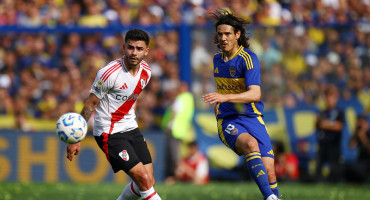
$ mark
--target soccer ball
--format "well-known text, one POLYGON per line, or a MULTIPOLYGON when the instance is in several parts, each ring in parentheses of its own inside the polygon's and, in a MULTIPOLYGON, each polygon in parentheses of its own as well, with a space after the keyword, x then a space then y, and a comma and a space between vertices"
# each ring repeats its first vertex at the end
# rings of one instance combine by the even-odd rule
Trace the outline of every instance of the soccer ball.
POLYGON ((72 144, 77 143, 84 139, 86 135, 87 131, 87 124, 85 120, 80 114, 71 112, 69 113, 63 114, 58 120, 57 124, 56 125, 56 133, 60 139, 64 142, 68 144, 72 144))

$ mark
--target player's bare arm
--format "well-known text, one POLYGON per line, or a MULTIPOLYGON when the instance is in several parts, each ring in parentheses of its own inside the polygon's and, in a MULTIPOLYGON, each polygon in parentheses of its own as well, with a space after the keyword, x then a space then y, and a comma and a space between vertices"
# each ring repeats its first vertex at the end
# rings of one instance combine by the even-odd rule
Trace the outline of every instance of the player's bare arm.
POLYGON ((203 96, 203 101, 207 103, 213 104, 218 103, 228 102, 235 103, 246 103, 257 102, 260 100, 261 96, 261 90, 260 86, 256 85, 251 85, 247 87, 247 91, 237 94, 220 94, 216 92, 210 93, 207 94, 203 96))
MULTIPOLYGON (((94 111, 97 105, 99 104, 100 100, 99 98, 94 95, 95 94, 90 93, 90 95, 85 104, 81 112, 81 115, 86 119, 84 120, 88 121, 91 115, 94 111)), ((69 144, 66 149, 67 153, 67 160, 68 158, 71 162, 73 159, 73 155, 78 155, 80 150, 80 143, 77 143, 73 144, 69 144)))

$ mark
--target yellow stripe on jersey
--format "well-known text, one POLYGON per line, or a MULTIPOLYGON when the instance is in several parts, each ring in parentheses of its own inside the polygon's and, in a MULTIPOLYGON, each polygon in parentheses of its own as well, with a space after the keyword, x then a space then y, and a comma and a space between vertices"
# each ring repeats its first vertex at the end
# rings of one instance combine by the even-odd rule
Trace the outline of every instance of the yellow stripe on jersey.
POLYGON ((241 51, 239 54, 245 61, 247 68, 248 71, 249 69, 249 64, 245 55, 244 54, 243 55, 241 51))
POLYGON ((262 115, 258 110, 256 107, 254 102, 251 102, 251 105, 253 109, 254 113, 255 113, 261 116, 262 115))
POLYGON ((249 59, 251 65, 251 69, 253 69, 253 62, 251 57, 250 54, 244 51, 242 52, 245 53, 249 59))
POLYGON ((218 130, 221 140, 227 147, 231 149, 231 148, 226 141, 222 127, 222 123, 223 119, 219 119, 218 121, 217 119, 217 124, 218 130))
POLYGON ((242 55, 246 58, 243 58, 248 61, 246 61, 247 65, 247 68, 248 70, 253 69, 253 63, 251 57, 247 52, 243 50, 243 51, 240 52, 240 55, 242 55))
POLYGON ((230 59, 231 60, 232 59, 242 51, 243 51, 244 47, 242 46, 239 47, 239 48, 230 59))
MULTIPOLYGON (((231 60, 241 52, 244 48, 245 47, 241 46, 239 48, 232 56, 229 60, 231 60)), ((224 59, 224 55, 223 53, 221 58, 224 59)))
POLYGON ((231 78, 215 77, 216 85, 216 89, 217 93, 224 94, 236 94, 241 93, 246 91, 245 82, 245 78, 231 78))
POLYGON ((246 62, 247 70, 249 70, 253 68, 253 64, 250 60, 246 54, 246 52, 245 51, 241 51, 239 55, 241 55, 245 61, 246 62))

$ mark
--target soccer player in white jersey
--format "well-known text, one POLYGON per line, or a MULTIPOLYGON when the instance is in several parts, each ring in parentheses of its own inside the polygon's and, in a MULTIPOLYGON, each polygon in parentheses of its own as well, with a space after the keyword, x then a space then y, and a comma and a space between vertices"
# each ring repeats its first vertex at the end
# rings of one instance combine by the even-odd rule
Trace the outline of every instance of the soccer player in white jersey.
MULTIPOLYGON (((95 111, 93 134, 99 146, 105 154, 115 173, 122 170, 134 180, 127 185, 117 200, 131 200, 141 198, 145 200, 161 200, 160 196, 156 193, 153 187, 155 183, 153 175, 153 168, 151 156, 145 140, 138 127, 135 117, 135 107, 137 98, 143 89, 148 83, 151 76, 151 71, 147 63, 143 60, 149 51, 149 37, 147 33, 139 29, 132 29, 126 33, 123 49, 124 54, 122 58, 113 61, 99 70, 91 89, 90 94, 80 114, 88 121, 92 113, 95 111)), ((72 161, 74 155, 78 155, 80 148, 80 143, 67 145, 67 158, 72 161)))

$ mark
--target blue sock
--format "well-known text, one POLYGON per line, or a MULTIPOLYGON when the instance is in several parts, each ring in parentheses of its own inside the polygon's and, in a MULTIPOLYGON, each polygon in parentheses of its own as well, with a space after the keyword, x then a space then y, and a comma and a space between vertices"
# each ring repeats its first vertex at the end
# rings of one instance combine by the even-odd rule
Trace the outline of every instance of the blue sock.
POLYGON ((252 177, 258 186, 265 199, 271 195, 274 194, 271 189, 270 186, 266 170, 261 158, 261 154, 258 152, 252 152, 245 155, 245 157, 250 176, 252 177))
POLYGON ((273 193, 279 198, 279 193, 278 186, 277 182, 272 182, 271 184, 270 182, 270 187, 273 193))

